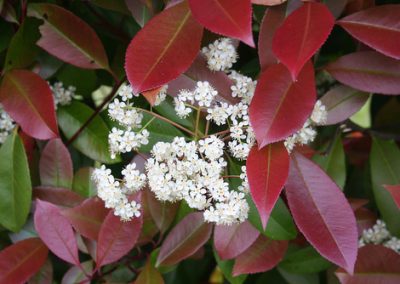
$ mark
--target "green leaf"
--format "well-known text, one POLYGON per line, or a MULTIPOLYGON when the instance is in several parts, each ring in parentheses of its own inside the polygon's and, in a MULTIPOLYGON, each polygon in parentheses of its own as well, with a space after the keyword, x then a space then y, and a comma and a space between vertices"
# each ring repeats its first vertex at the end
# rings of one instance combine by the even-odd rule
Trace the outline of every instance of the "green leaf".
POLYGON ((383 218, 392 234, 400 237, 400 210, 394 202, 392 197, 388 191, 384 189, 383 185, 393 185, 400 184, 400 151, 395 142, 394 141, 382 140, 374 137, 370 156, 371 174, 373 191, 377 206, 383 218))
MULTIPOLYGON (((109 130, 106 124, 100 116, 96 116, 83 130, 77 138, 72 144, 74 147, 85 155, 99 162, 110 164, 119 162, 119 158, 111 159, 109 151, 108 136, 109 130)), ((70 104, 71 105, 60 107, 57 114, 59 125, 62 131, 67 138, 70 139, 90 117, 94 111, 85 104, 75 101, 70 104)))
POLYGON ((319 284, 320 282, 318 274, 293 274, 283 269, 278 267, 278 270, 284 279, 290 284, 319 284))
POLYGON ((214 257, 217 263, 225 278, 232 284, 241 284, 246 280, 247 276, 247 274, 237 275, 239 276, 233 277, 232 272, 234 264, 234 260, 224 260, 226 261, 221 260, 215 250, 216 249, 213 249, 214 257))
POLYGON ((84 197, 91 197, 96 195, 97 193, 96 187, 91 177, 93 169, 93 168, 86 167, 80 169, 75 173, 72 187, 73 191, 84 197))
POLYGON ((147 262, 143 269, 140 273, 136 281, 135 280, 135 284, 164 284, 164 281, 161 274, 160 273, 157 269, 155 269, 151 262, 152 261, 147 261, 147 262))
POLYGON ((176 123, 177 123, 185 127, 190 130, 194 131, 195 129, 195 125, 196 117, 195 112, 191 112, 186 118, 181 118, 177 115, 173 104, 173 100, 172 97, 167 96, 166 100, 159 105, 152 108, 164 117, 169 119, 176 123))
POLYGON ((96 74, 94 70, 81 69, 71 65, 64 65, 61 70, 57 74, 57 79, 63 83, 65 87, 72 86, 76 87, 76 93, 85 97, 89 98, 94 90, 96 89, 97 85, 97 79, 96 74))
POLYGON ((28 161, 22 141, 15 130, 6 140, 0 149, 0 213, 0 223, 9 230, 16 232, 20 230, 26 221, 30 208, 32 192, 28 161))
MULTIPOLYGON (((12 40, 13 35, 13 31, 12 26, 8 23, 4 21, 0 21, 0 31, 1 29, 0 38, 0 52, 1 52, 6 49, 9 45, 11 40, 12 40)), ((2 0, 0 0, 1 3, 2 0)))

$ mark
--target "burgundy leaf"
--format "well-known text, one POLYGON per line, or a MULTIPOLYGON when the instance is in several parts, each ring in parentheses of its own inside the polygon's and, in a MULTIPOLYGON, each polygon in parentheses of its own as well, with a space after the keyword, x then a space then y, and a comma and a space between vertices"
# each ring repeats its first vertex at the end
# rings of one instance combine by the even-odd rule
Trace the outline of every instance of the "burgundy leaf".
POLYGON ((393 199, 398 207, 400 208, 400 185, 384 185, 385 189, 390 192, 391 196, 392 194, 393 199))
POLYGON ((205 244, 210 237, 212 229, 212 224, 204 222, 203 214, 200 211, 195 213, 190 213, 172 229, 162 244, 157 260, 156 266, 163 265, 173 265, 195 253, 199 248, 205 244))
POLYGON ((295 79, 307 61, 311 58, 327 39, 334 25, 335 20, 326 6, 320 3, 306 2, 298 9, 291 13, 280 27, 276 31, 273 40, 272 48, 274 53, 283 64, 287 66, 290 71, 292 78, 295 79))
POLYGON ((396 59, 400 59, 400 26, 399 22, 400 16, 400 5, 381 5, 383 6, 378 6, 352 14, 338 21, 338 24, 342 27, 354 37, 379 52, 396 59))
POLYGON ((400 61, 390 58, 373 51, 363 51, 345 55, 334 62, 329 64, 326 69, 334 78, 342 83, 350 86, 356 89, 367 92, 371 92, 390 95, 396 95, 400 94, 400 61))
POLYGON ((74 192, 69 189, 64 188, 50 187, 41 186, 33 189, 33 197, 39 199, 58 205, 66 207, 72 207, 76 206, 82 202, 83 202, 84 198, 75 192, 74 192))
POLYGON ((263 72, 259 78, 255 93, 250 105, 250 120, 254 130, 258 143, 258 147, 261 148, 271 143, 282 140, 289 136, 301 128, 311 113, 315 103, 316 95, 313 65, 309 62, 305 66, 299 75, 297 81, 293 82, 289 72, 282 64, 273 65, 263 72))
POLYGON ((147 23, 144 28, 137 33, 129 45, 126 53, 125 70, 134 92, 141 92, 159 87, 178 77, 182 73, 186 71, 195 58, 199 50, 203 29, 193 18, 186 2, 183 2, 163 11, 147 23))
POLYGON ((79 265, 78 249, 74 233, 71 225, 65 217, 61 213, 58 207, 45 201, 37 200, 36 203, 36 209, 34 217, 35 227, 40 237, 51 251, 60 258, 72 264, 79 265))
POLYGON ((368 229, 372 227, 376 224, 377 218, 376 214, 369 210, 370 209, 364 208, 363 207, 356 210, 355 211, 356 222, 357 222, 358 235, 361 236, 364 230, 368 229))
POLYGON ((39 238, 29 238, 7 247, 0 252, 0 283, 4 284, 19 283, 24 283, 37 272, 38 272, 47 259, 48 249, 39 238))
POLYGON ((298 227, 305 237, 316 249, 320 254, 352 274, 357 254, 358 244, 358 240, 356 222, 354 214, 344 195, 340 189, 327 175, 320 167, 300 154, 296 152, 292 154, 289 176, 286 186, 286 194, 291 212, 298 227))
POLYGON ((252 15, 251 0, 189 0, 189 5, 194 17, 205 27, 211 31, 218 34, 239 39, 253 48, 254 44, 252 33, 252 27, 251 23, 252 15))
POLYGON ((222 260, 230 259, 234 258, 243 252, 252 245, 259 235, 259 231, 252 226, 248 221, 239 224, 235 224, 228 226, 216 226, 214 230, 214 245, 217 252, 219 256, 222 260))
POLYGON ((73 180, 73 169, 71 157, 68 150, 63 143, 61 139, 54 139, 49 141, 43 150, 41 156, 39 164, 39 170, 40 174, 41 184, 45 186, 49 186, 71 188, 73 180))
POLYGON ((289 155, 282 141, 278 143, 270 144, 258 151, 257 147, 253 147, 250 152, 246 164, 247 174, 249 182, 251 196, 257 208, 264 228, 266 227, 270 214, 276 203, 287 179, 289 171, 289 155))
POLYGON ((247 250, 237 257, 234 265, 232 274, 235 276, 242 274, 251 274, 255 273, 264 272, 273 268, 282 260, 284 256, 288 246, 288 242, 284 241, 272 240, 262 235, 261 234, 258 238, 247 250))
POLYGON ((109 210, 104 207, 104 203, 98 198, 95 197, 88 199, 78 206, 73 208, 66 209, 62 213, 69 221, 76 230, 82 235, 88 238, 93 240, 97 240, 103 222, 109 212, 109 210))
POLYGON ((26 134, 38 139, 48 139, 58 137, 58 130, 55 113, 53 96, 48 83, 36 74, 30 71, 24 70, 12 70, 4 75, 0 89, 0 101, 6 111, 21 127, 26 134))

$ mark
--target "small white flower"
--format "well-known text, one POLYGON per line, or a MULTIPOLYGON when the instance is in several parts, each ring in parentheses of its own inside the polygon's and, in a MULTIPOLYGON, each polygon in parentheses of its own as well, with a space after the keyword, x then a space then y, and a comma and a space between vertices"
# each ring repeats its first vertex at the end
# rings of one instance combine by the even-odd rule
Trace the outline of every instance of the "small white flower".
POLYGON ((327 119, 327 112, 326 108, 322 103, 320 100, 318 100, 315 105, 312 113, 310 118, 314 124, 319 125, 323 125, 326 123, 327 119))
POLYGON ((194 97, 200 107, 210 107, 213 100, 218 93, 207 81, 201 82, 203 81, 199 81, 198 83, 197 81, 196 87, 194 91, 194 97))
POLYGON ((156 97, 156 99, 154 103, 155 106, 157 106, 161 104, 166 98, 167 94, 168 85, 164 85, 160 90, 156 97))
POLYGON ((71 103, 72 99, 75 95, 76 89, 74 86, 69 86, 66 88, 64 87, 62 82, 57 82, 52 85, 49 86, 52 91, 54 99, 55 107, 57 110, 57 106, 60 105, 65 106, 63 105, 68 105, 71 103))
POLYGON ((207 47, 203 47, 202 52, 207 59, 208 66, 210 70, 215 71, 224 71, 231 68, 233 64, 237 61, 237 52, 230 39, 226 38, 221 38, 208 45, 207 47))

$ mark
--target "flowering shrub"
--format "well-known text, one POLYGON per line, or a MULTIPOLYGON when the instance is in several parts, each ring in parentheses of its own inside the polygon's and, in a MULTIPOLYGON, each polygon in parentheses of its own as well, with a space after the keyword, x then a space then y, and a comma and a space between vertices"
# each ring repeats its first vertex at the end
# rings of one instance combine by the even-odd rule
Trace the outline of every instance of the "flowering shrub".
POLYGON ((362 283, 400 283, 400 196, 399 103, 395 96, 400 94, 400 5, 396 1, 342 0, 307 1, 291 0, 200 0, 27 1, 0 0, 0 58, 1 67, 0 100, 0 222, 1 228, 0 283, 362 283))

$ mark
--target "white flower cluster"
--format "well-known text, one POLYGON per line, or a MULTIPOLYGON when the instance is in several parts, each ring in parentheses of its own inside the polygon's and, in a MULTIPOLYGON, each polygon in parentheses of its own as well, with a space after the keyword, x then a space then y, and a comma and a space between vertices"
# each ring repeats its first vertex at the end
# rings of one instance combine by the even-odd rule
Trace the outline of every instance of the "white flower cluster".
POLYGON ((108 137, 110 147, 111 157, 114 158, 119 153, 125 153, 136 149, 143 145, 148 144, 149 133, 146 129, 142 129, 141 122, 142 124, 143 114, 135 108, 130 100, 135 96, 139 96, 133 93, 131 86, 124 85, 118 93, 119 98, 115 98, 114 101, 109 104, 108 109, 109 115, 111 118, 119 123, 121 128, 113 127, 108 137))
POLYGON ((111 173, 111 169, 107 169, 104 165, 99 168, 94 170, 92 177, 96 184, 99 197, 105 202, 105 207, 113 209, 115 215, 120 217, 121 220, 128 221, 135 217, 139 217, 141 213, 140 211, 141 205, 133 200, 129 200, 129 195, 138 191, 146 184, 146 176, 135 169, 137 164, 131 163, 122 171, 123 179, 121 180, 116 179, 111 173))
POLYGON ((50 88, 53 94, 55 107, 57 110, 57 106, 60 105, 62 106, 70 104, 72 99, 75 95, 76 88, 73 86, 69 86, 66 88, 64 87, 62 82, 57 82, 52 85, 50 85, 50 88))
POLYGON ((207 46, 202 48, 202 52, 206 57, 209 69, 215 71, 224 71, 228 69, 232 68, 232 66, 237 60, 238 55, 234 46, 229 38, 222 38, 215 41, 207 46))
POLYGON ((235 71, 231 71, 231 72, 228 76, 234 83, 234 85, 230 87, 232 92, 232 97, 240 97, 243 103, 250 104, 250 102, 254 95, 255 90, 257 83, 257 81, 253 81, 250 77, 245 76, 235 71))
POLYGON ((399 253, 400 253, 400 239, 397 238, 391 235, 389 231, 387 230, 385 222, 381 220, 377 220, 376 224, 371 228, 364 230, 359 241, 359 248, 367 244, 381 244, 399 253))
POLYGON ((0 104, 0 144, 3 144, 9 135, 15 127, 15 123, 14 121, 7 113, 0 104))
POLYGON ((322 125, 326 123, 327 118, 327 114, 326 107, 318 100, 315 105, 312 113, 309 119, 305 123, 301 129, 291 136, 286 139, 284 143, 288 151, 290 153, 297 144, 303 145, 313 142, 318 132, 315 130, 315 126, 322 125))
POLYGON ((151 153, 152 157, 148 161, 146 166, 148 179, 150 188, 155 194, 158 199, 164 201, 173 201, 185 200, 190 207, 199 210, 204 210, 204 217, 206 221, 227 225, 238 222, 243 222, 247 217, 249 208, 243 192, 230 191, 228 183, 223 179, 222 174, 227 164, 223 157, 224 142, 215 136, 211 136, 197 142, 186 142, 183 137, 176 137, 172 143, 159 142, 154 145, 151 153))

